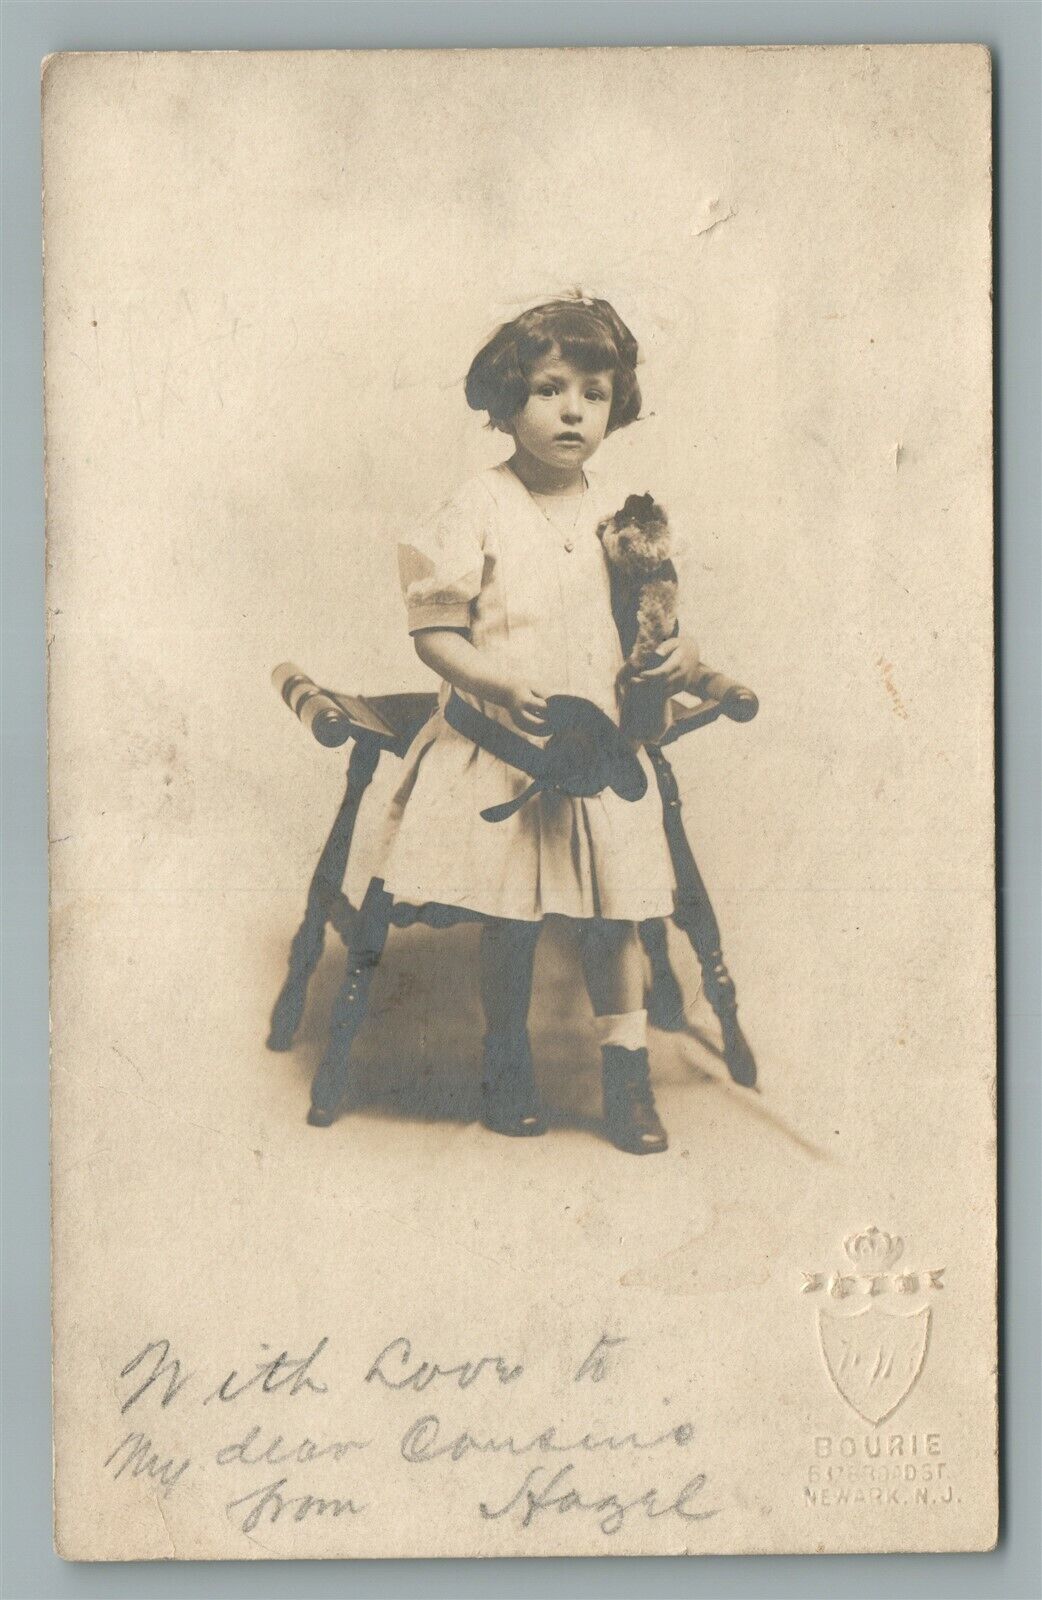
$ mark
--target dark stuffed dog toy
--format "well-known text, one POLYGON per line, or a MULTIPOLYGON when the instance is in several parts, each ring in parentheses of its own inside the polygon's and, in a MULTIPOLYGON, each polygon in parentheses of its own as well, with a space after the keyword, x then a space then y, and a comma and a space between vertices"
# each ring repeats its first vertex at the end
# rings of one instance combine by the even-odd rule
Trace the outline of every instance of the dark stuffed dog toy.
POLYGON ((619 674, 619 689, 623 693, 622 732, 640 741, 660 738, 669 720, 662 691, 654 684, 632 684, 634 675, 655 663, 660 645, 677 632, 677 572, 670 557, 671 539, 667 515, 650 494, 628 496, 621 510, 597 525, 610 570, 612 609, 625 659, 619 674))
POLYGON ((666 511, 648 494, 628 496, 621 510, 600 522, 597 531, 604 547, 611 574, 612 606, 625 660, 619 679, 623 683, 654 662, 660 645, 677 631, 677 574, 671 558, 671 537, 666 511))

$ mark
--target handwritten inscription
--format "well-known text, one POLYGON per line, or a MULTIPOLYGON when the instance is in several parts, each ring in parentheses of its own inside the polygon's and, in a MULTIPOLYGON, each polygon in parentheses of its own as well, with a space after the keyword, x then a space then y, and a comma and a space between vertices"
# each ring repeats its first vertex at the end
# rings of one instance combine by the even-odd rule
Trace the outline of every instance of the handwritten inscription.
MULTIPOLYGON (((304 1358, 293 1358, 286 1349, 256 1364, 252 1373, 244 1378, 234 1368, 201 1403, 206 1404, 215 1399, 225 1402, 237 1400, 245 1393, 259 1387, 263 1394, 274 1394, 286 1389, 292 1397, 304 1392, 325 1395, 329 1386, 315 1376, 314 1369, 329 1341, 324 1336, 304 1358)), ((142 1370, 144 1374, 121 1404, 121 1413, 125 1413, 155 1384, 166 1384, 159 1402, 163 1408, 170 1406, 197 1374, 183 1369, 180 1359, 170 1356, 170 1341, 163 1339, 149 1343, 120 1369, 120 1379, 142 1370)))
POLYGON ((651 1488, 628 1500, 622 1500, 614 1492, 599 1496, 586 1496, 570 1482, 574 1467, 570 1462, 554 1472, 550 1468, 537 1466, 530 1469, 520 1486, 505 1504, 495 1509, 482 1502, 479 1507, 481 1515, 488 1520, 495 1520, 517 1511, 522 1528, 529 1527, 537 1513, 552 1510, 558 1513, 583 1512, 592 1514, 603 1533, 609 1535, 620 1531, 629 1512, 642 1508, 646 1517, 653 1519, 674 1515, 686 1521, 704 1521, 716 1514, 716 1509, 692 1509, 689 1502, 705 1488, 705 1474, 699 1474, 687 1481, 678 1493, 664 1504, 660 1504, 659 1489, 651 1488))
POLYGON ((127 1434, 105 1460, 103 1466, 113 1468, 112 1477, 118 1480, 127 1470, 133 1478, 146 1476, 158 1484, 164 1495, 168 1495, 191 1465, 190 1458, 183 1458, 178 1464, 172 1456, 161 1460, 161 1454, 153 1449, 151 1439, 139 1431, 127 1434))
MULTIPOLYGON (((205 1375, 173 1351, 169 1339, 150 1340, 120 1368, 119 1413, 140 1405, 150 1422, 123 1435, 103 1462, 112 1479, 141 1478, 166 1498, 198 1468, 219 1468, 231 1492, 224 1504, 226 1517, 247 1537, 259 1529, 365 1516, 372 1503, 370 1453, 391 1450, 406 1472, 430 1473, 451 1503, 462 1494, 481 1524, 509 1519, 526 1531, 548 1513, 583 1519, 610 1538, 635 1518, 699 1523, 719 1514, 708 1499, 706 1473, 689 1468, 634 1482, 627 1459, 656 1452, 689 1451, 698 1436, 695 1423, 686 1419, 670 1426, 590 1429, 550 1421, 540 1428, 484 1425, 480 1417, 447 1419, 430 1410, 405 1425, 392 1395, 421 1393, 436 1387, 445 1396, 467 1394, 473 1407, 522 1383, 526 1363, 495 1353, 448 1360, 416 1354, 413 1340, 402 1334, 390 1340, 364 1368, 338 1360, 328 1337, 321 1337, 305 1355, 262 1343, 262 1356, 205 1375), (159 1439, 186 1410, 214 1405, 219 1416, 229 1407, 246 1412, 232 1432, 224 1431, 193 1459, 159 1439), (387 1392, 389 1430, 371 1426, 359 1431, 343 1425, 339 1410, 359 1382, 359 1394, 387 1392), (337 1407, 338 1433, 287 1428, 286 1403, 306 1404, 304 1421, 313 1406, 337 1407), (480 1481, 483 1470, 528 1456, 520 1482, 504 1488, 501 1467, 496 1471, 494 1492, 480 1481)), ((614 1376, 614 1359, 626 1337, 602 1333, 571 1368, 571 1384, 604 1384, 614 1376)))
POLYGON ((441 1379, 450 1379, 461 1389, 468 1389, 486 1373, 493 1376, 502 1384, 513 1383, 523 1375, 524 1369, 521 1364, 510 1365, 500 1356, 484 1356, 475 1361, 465 1361, 449 1366, 423 1361, 414 1365, 411 1342, 403 1336, 395 1339, 382 1350, 365 1375, 366 1384, 377 1380, 388 1388, 398 1390, 409 1388, 419 1392, 441 1379))
POLYGON ((238 1371, 233 1370, 213 1392, 205 1398, 204 1405, 215 1398, 224 1402, 234 1401, 258 1385, 264 1394, 275 1393, 288 1387, 291 1397, 303 1392, 322 1394, 328 1393, 328 1384, 314 1376, 315 1366, 329 1342, 327 1338, 322 1338, 307 1357, 293 1359, 285 1349, 271 1359, 256 1364, 254 1372, 247 1378, 241 1380, 238 1371))
POLYGON ((623 1337, 602 1334, 596 1344, 580 1365, 573 1380, 578 1383, 587 1378, 594 1383, 602 1382, 608 1374, 608 1356, 611 1351, 626 1342, 623 1337))
POLYGON ((308 1465, 323 1459, 339 1462, 351 1452, 366 1449, 371 1441, 338 1440, 320 1444, 306 1437, 294 1446, 286 1446, 281 1434, 275 1434, 262 1446, 263 1433, 260 1425, 253 1425, 242 1438, 219 1449, 214 1459, 219 1466, 238 1464, 250 1467, 262 1464, 280 1466, 289 1463, 308 1465))
POLYGON ((652 1449, 667 1442, 685 1447, 694 1436, 694 1427, 688 1423, 682 1423, 652 1438, 641 1439, 634 1432, 618 1437, 612 1435, 596 1438, 589 1433, 567 1442, 558 1440, 556 1427, 551 1425, 530 1439, 519 1443, 511 1436, 500 1438, 478 1438, 469 1432, 462 1432, 448 1442, 440 1443, 440 1422, 437 1416, 430 1414, 419 1418, 407 1430, 400 1443, 400 1452, 404 1459, 414 1464, 429 1462, 441 1456, 448 1456, 455 1462, 470 1453, 505 1453, 516 1457, 535 1451, 560 1453, 652 1449))
POLYGON ((307 1493, 287 1497, 282 1492, 289 1480, 284 1477, 228 1503, 226 1510, 229 1516, 246 1505, 250 1508, 243 1517, 240 1523, 243 1533, 252 1533, 265 1517, 271 1523, 277 1522, 283 1513, 292 1510, 290 1520, 302 1522, 311 1514, 316 1516, 329 1515, 336 1518, 345 1514, 358 1515, 367 1508, 349 1499, 317 1496, 307 1493))
POLYGON ((155 1383, 166 1382, 166 1388, 160 1399, 161 1406, 165 1407, 171 1404, 188 1381, 191 1373, 182 1373, 180 1360, 170 1358, 170 1342, 164 1339, 147 1344, 144 1349, 124 1365, 119 1374, 123 1379, 146 1364, 146 1374, 140 1383, 122 1403, 120 1409, 123 1414, 155 1383), (149 1358, 155 1356, 151 1370, 147 1370, 149 1358))

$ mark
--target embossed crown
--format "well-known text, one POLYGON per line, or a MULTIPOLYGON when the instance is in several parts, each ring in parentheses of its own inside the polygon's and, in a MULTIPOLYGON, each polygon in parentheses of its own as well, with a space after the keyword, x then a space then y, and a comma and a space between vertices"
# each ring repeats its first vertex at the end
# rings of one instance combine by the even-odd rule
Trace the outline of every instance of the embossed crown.
POLYGON ((903 1240, 899 1237, 890 1235, 873 1226, 862 1232, 848 1237, 845 1242, 844 1247, 850 1261, 863 1270, 876 1273, 882 1272, 899 1259, 903 1251, 903 1240))

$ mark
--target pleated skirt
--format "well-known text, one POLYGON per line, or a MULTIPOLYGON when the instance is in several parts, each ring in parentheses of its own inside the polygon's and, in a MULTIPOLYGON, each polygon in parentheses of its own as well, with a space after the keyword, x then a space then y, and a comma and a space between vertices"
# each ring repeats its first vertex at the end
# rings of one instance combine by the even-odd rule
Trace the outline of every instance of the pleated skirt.
POLYGON ((492 823, 481 818, 482 809, 515 798, 532 780, 448 727, 440 710, 422 729, 410 747, 366 867, 371 876, 380 876, 399 905, 526 921, 555 916, 636 921, 672 914, 674 879, 663 828, 661 802, 647 754, 638 751, 648 779, 647 793, 637 802, 624 801, 609 789, 592 798, 575 798, 551 792, 538 792, 508 819, 492 823))

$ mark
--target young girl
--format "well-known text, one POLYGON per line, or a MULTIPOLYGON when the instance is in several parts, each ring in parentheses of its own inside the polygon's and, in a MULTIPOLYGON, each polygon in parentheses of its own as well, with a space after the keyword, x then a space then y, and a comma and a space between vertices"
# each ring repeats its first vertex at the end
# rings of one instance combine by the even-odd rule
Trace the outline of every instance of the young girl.
MULTIPOLYGON (((466 378, 466 401, 514 442, 509 458, 465 483, 399 547, 401 578, 416 652, 443 680, 438 712, 415 739, 391 806, 384 840, 382 876, 395 901, 482 917, 481 992, 485 1014, 483 1122, 498 1133, 529 1136, 544 1132, 526 1029, 534 953, 542 918, 552 914, 574 919, 580 934, 584 970, 602 1047, 606 1125, 615 1145, 634 1154, 664 1151, 668 1144, 650 1089, 638 920, 671 915, 674 887, 655 782, 634 802, 608 788, 588 799, 545 790, 512 807, 529 788, 530 777, 446 719, 452 695, 532 743, 546 738, 547 697, 564 693, 587 698, 617 725, 620 713, 617 677, 623 658, 611 609, 609 575, 596 525, 625 498, 599 487, 587 465, 607 434, 636 420, 640 409, 635 340, 607 301, 581 298, 540 304, 501 328, 477 355, 466 378), (482 811, 500 805, 509 815, 485 821, 482 811)), ((658 664, 640 676, 668 695, 690 686, 698 664, 697 646, 679 635, 662 648, 658 664)), ((637 756, 650 778, 647 755, 637 756)))

